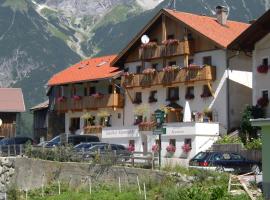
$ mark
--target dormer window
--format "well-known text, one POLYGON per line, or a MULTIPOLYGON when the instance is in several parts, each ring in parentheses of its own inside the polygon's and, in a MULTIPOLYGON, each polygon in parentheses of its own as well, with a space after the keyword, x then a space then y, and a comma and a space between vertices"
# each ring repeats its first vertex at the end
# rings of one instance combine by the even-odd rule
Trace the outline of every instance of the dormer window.
POLYGON ((137 66, 136 69, 136 73, 138 74, 142 73, 142 66, 137 66))
POLYGON ((212 57, 210 56, 207 56, 203 57, 203 65, 207 65, 211 66, 212 64, 212 57))
POLYGON ((268 58, 263 58, 262 60, 262 64, 265 66, 268 66, 268 58))

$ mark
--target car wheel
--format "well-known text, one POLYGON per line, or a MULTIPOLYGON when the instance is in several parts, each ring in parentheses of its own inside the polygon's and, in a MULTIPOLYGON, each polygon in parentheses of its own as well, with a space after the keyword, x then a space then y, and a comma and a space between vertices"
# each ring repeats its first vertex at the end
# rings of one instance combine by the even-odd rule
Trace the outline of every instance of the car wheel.
POLYGON ((260 167, 259 166, 255 164, 255 165, 252 166, 251 171, 255 173, 256 175, 260 173, 260 167))
POLYGON ((222 166, 217 166, 216 169, 217 172, 224 172, 224 167, 222 166))

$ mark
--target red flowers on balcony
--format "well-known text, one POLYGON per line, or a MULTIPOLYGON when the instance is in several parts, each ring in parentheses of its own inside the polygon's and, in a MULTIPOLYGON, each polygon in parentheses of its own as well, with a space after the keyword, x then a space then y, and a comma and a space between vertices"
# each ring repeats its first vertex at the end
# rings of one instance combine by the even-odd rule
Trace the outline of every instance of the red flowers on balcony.
POLYGON ((265 97, 260 97, 262 98, 258 99, 257 104, 259 106, 262 108, 267 107, 269 104, 269 99, 265 97))
POLYGON ((268 73, 269 66, 267 65, 261 65, 257 67, 257 72, 260 73, 264 73, 264 74, 268 73))
POLYGON ((187 100, 191 100, 195 98, 194 94, 187 93, 185 96, 186 101, 187 100))
POLYGON ((161 70, 163 70, 163 72, 171 72, 179 70, 181 68, 178 66, 167 66, 161 70))
POLYGON ((57 102, 62 102, 66 100, 67 99, 63 96, 57 98, 57 102))
POLYGON ((166 147, 166 151, 169 153, 175 153, 176 149, 176 147, 171 144, 170 145, 166 147))
POLYGON ((190 152, 192 148, 191 148, 189 144, 185 144, 182 146, 182 150, 186 153, 190 152))
POLYGON ((75 95, 71 98, 76 101, 77 101, 81 100, 81 96, 77 95, 75 95))
POLYGON ((156 48, 157 46, 157 42, 150 42, 146 44, 143 44, 142 43, 141 48, 156 48))
POLYGON ((92 95, 93 97, 98 99, 103 97, 104 95, 98 92, 99 93, 96 93, 92 95))
POLYGON ((157 69, 150 68, 146 68, 148 69, 143 70, 143 74, 147 74, 145 75, 151 74, 149 75, 155 74, 156 70, 157 69))
POLYGON ((164 41, 163 40, 162 44, 167 46, 168 45, 175 45, 179 43, 179 40, 175 39, 169 39, 164 41))

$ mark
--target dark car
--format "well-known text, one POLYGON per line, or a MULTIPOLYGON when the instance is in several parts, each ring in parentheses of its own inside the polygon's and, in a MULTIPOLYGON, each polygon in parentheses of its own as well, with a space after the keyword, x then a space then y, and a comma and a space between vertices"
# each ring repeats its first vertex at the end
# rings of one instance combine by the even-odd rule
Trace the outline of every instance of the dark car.
POLYGON ((118 157, 118 160, 129 160, 131 156, 131 154, 127 149, 125 146, 117 144, 98 144, 94 146, 90 148, 89 148, 88 152, 85 152, 84 158, 87 159, 93 159, 99 152, 101 156, 104 155, 109 154, 114 155, 118 157))
POLYGON ((201 152, 199 153, 190 160, 189 165, 189 166, 193 168, 212 169, 218 171, 225 171, 237 173, 244 173, 251 172, 260 173, 261 163, 251 160, 249 160, 240 155, 236 153, 218 152, 214 152, 208 151, 210 152, 201 152))
POLYGON ((96 142, 89 142, 87 143, 81 143, 75 146, 74 147, 75 151, 80 152, 89 151, 90 148, 97 145, 104 145, 108 143, 96 142))
POLYGON ((68 144, 75 146, 81 143, 92 142, 100 142, 99 138, 97 136, 87 135, 68 135, 64 134, 66 135, 61 135, 57 136, 45 144, 45 147, 50 147, 59 146, 66 143, 67 140, 68 142, 68 144))
POLYGON ((10 138, 5 138, 0 141, 0 146, 1 154, 4 155, 19 155, 23 150, 23 146, 27 144, 28 143, 32 145, 34 143, 32 139, 28 137, 12 137, 10 138))

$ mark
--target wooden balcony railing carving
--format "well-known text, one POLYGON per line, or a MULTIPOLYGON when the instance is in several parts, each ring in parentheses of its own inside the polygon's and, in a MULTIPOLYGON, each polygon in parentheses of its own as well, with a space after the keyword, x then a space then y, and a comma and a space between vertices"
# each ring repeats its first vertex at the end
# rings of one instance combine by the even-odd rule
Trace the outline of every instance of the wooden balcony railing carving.
POLYGON ((77 100, 75 100, 71 98, 66 98, 65 100, 61 101, 57 101, 55 106, 55 110, 59 112, 66 112, 70 110, 73 111, 80 111, 84 109, 95 110, 95 109, 104 108, 123 108, 124 104, 124 96, 121 94, 109 94, 107 95, 102 95, 101 97, 97 97, 91 96, 81 97, 81 99, 77 100))
POLYGON ((190 82, 207 81, 215 81, 216 77, 216 67, 210 66, 198 67, 200 66, 194 66, 190 67, 177 69, 170 71, 163 71, 157 72, 153 75, 149 76, 149 74, 134 74, 128 78, 127 79, 124 75, 122 78, 122 85, 123 85, 128 88, 137 87, 148 87, 158 85, 169 85, 177 83, 186 83, 190 82))

